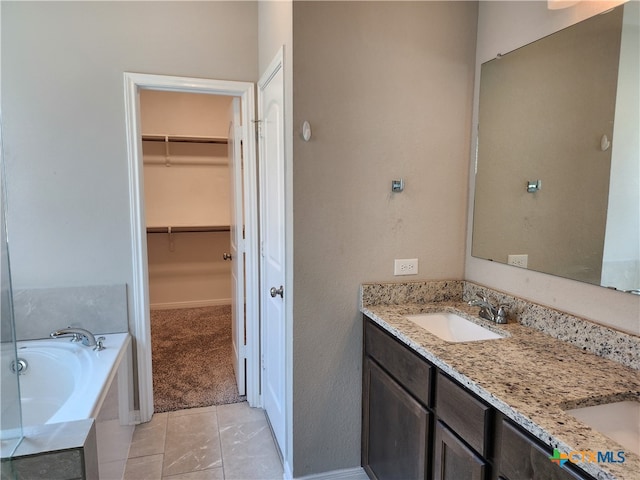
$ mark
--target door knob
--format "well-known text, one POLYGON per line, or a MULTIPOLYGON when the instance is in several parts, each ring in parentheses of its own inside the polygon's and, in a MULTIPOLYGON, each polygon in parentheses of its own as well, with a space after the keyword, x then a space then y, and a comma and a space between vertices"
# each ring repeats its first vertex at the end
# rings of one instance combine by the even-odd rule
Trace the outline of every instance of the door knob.
POLYGON ((284 290, 282 284, 279 288, 271 287, 270 292, 271 297, 273 297, 275 298, 278 294, 282 299, 283 297, 284 290))
POLYGON ((223 253, 223 260, 232 260, 232 254, 228 253, 223 253))

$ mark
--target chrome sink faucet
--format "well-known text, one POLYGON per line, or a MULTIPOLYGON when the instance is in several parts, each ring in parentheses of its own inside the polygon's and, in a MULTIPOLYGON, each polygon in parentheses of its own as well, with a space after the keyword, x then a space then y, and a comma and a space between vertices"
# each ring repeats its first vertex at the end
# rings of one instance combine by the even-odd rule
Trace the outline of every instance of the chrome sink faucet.
POLYGON ((98 345, 95 337, 92 333, 87 330, 81 328, 68 326, 70 327, 57 330, 50 333, 50 338, 55 338, 65 336, 72 336, 71 341, 77 342, 81 340, 83 345, 91 347, 97 347, 98 345))
POLYGON ((488 298, 478 293, 477 295, 478 299, 473 299, 468 302, 468 305, 480 307, 479 317, 489 320, 498 324, 507 324, 507 317, 506 306, 502 305, 497 307, 493 306, 488 298))

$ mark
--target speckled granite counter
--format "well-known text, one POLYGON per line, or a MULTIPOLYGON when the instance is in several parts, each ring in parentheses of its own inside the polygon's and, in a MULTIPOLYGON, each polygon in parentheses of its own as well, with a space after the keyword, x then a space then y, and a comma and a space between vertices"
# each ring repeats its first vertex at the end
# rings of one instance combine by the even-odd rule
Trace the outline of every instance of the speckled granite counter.
POLYGON ((640 480, 640 454, 632 452, 565 413, 565 409, 631 399, 640 400, 640 372, 638 368, 640 353, 640 338, 614 331, 574 317, 566 319, 573 327, 574 341, 560 340, 562 332, 545 333, 540 330, 554 312, 538 305, 515 305, 519 300, 513 299, 512 309, 520 315, 506 325, 497 325, 477 317, 478 308, 468 306, 465 301, 479 290, 493 298, 504 295, 467 282, 455 281, 399 284, 365 284, 361 292, 361 311, 401 341, 475 393, 545 443, 564 452, 579 451, 625 451, 625 463, 583 463, 579 466, 598 479, 640 480), (507 333, 507 337, 496 340, 460 343, 449 343, 433 335, 403 317, 408 314, 425 313, 432 311, 453 311, 493 330, 507 333), (607 356, 621 357, 625 364, 590 353, 588 334, 598 336, 607 356), (541 318, 533 319, 519 318, 529 308, 533 308, 541 318), (525 321, 533 322, 534 326, 524 326, 525 321))

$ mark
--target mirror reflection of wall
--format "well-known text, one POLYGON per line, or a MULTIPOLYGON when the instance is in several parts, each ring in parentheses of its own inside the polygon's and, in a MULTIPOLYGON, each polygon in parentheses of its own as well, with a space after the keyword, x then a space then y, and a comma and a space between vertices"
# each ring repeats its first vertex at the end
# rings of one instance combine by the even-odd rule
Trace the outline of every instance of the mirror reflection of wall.
POLYGON ((640 2, 630 2, 624 5, 624 11, 614 125, 608 211, 604 247, 601 286, 612 286, 624 290, 640 289, 640 111, 640 10, 640 2))
MULTIPOLYGON (((525 255, 526 268, 595 284, 602 284, 603 258, 607 261, 605 250, 618 252, 614 230, 627 229, 623 235, 626 244, 638 246, 637 208, 635 212, 635 236, 629 237, 630 223, 626 215, 634 215, 633 209, 616 210, 615 214, 608 213, 609 194, 619 195, 622 190, 613 177, 629 175, 632 162, 638 169, 637 129, 638 82, 626 78, 630 65, 618 72, 619 58, 632 59, 627 44, 634 34, 629 30, 628 39, 620 43, 624 12, 625 26, 634 13, 630 8, 619 7, 605 14, 598 15, 484 64, 481 71, 478 143, 472 255, 506 264, 510 255, 525 255), (621 108, 616 106, 616 91, 619 102, 624 89, 618 88, 618 78, 627 86, 623 104, 635 93, 636 99, 627 110, 636 106, 635 121, 630 112, 620 121, 621 108), (636 133, 636 142, 624 140, 617 123, 628 124, 636 133), (619 162, 625 172, 610 178, 613 154, 615 171, 619 162), (527 188, 528 182, 541 181, 539 190, 527 188), (603 149, 601 144, 604 136, 612 145, 603 149)), ((613 257, 603 271, 611 273, 623 262, 628 271, 638 271, 637 252, 635 263, 613 257)), ((633 186, 628 186, 618 203, 633 203, 633 186)), ((636 287, 615 283, 616 287, 627 290, 636 287)), ((638 58, 636 49, 635 70, 637 76, 638 58)), ((638 205, 637 182, 634 205, 638 205)), ((635 40, 637 49, 638 36, 636 21, 635 40)))

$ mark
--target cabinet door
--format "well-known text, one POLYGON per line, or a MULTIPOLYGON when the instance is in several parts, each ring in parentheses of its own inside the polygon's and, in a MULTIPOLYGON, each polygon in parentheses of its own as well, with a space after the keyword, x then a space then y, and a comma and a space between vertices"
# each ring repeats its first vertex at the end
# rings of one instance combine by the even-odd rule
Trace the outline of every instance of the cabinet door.
POLYGON ((362 461, 365 469, 370 477, 378 480, 395 479, 409 480, 414 479, 426 480, 428 469, 428 441, 430 413, 375 363, 367 357, 364 363, 363 406, 363 446, 362 461))
POLYGON ((434 471, 433 480, 484 480, 487 468, 484 460, 465 444, 442 423, 438 421, 435 428, 435 438, 434 471))
POLYGON ((502 426, 502 432, 497 455, 499 475, 506 480, 586 480, 590 478, 587 474, 581 475, 573 471, 569 465, 561 467, 550 461, 550 452, 540 446, 517 427, 503 419, 502 426))

